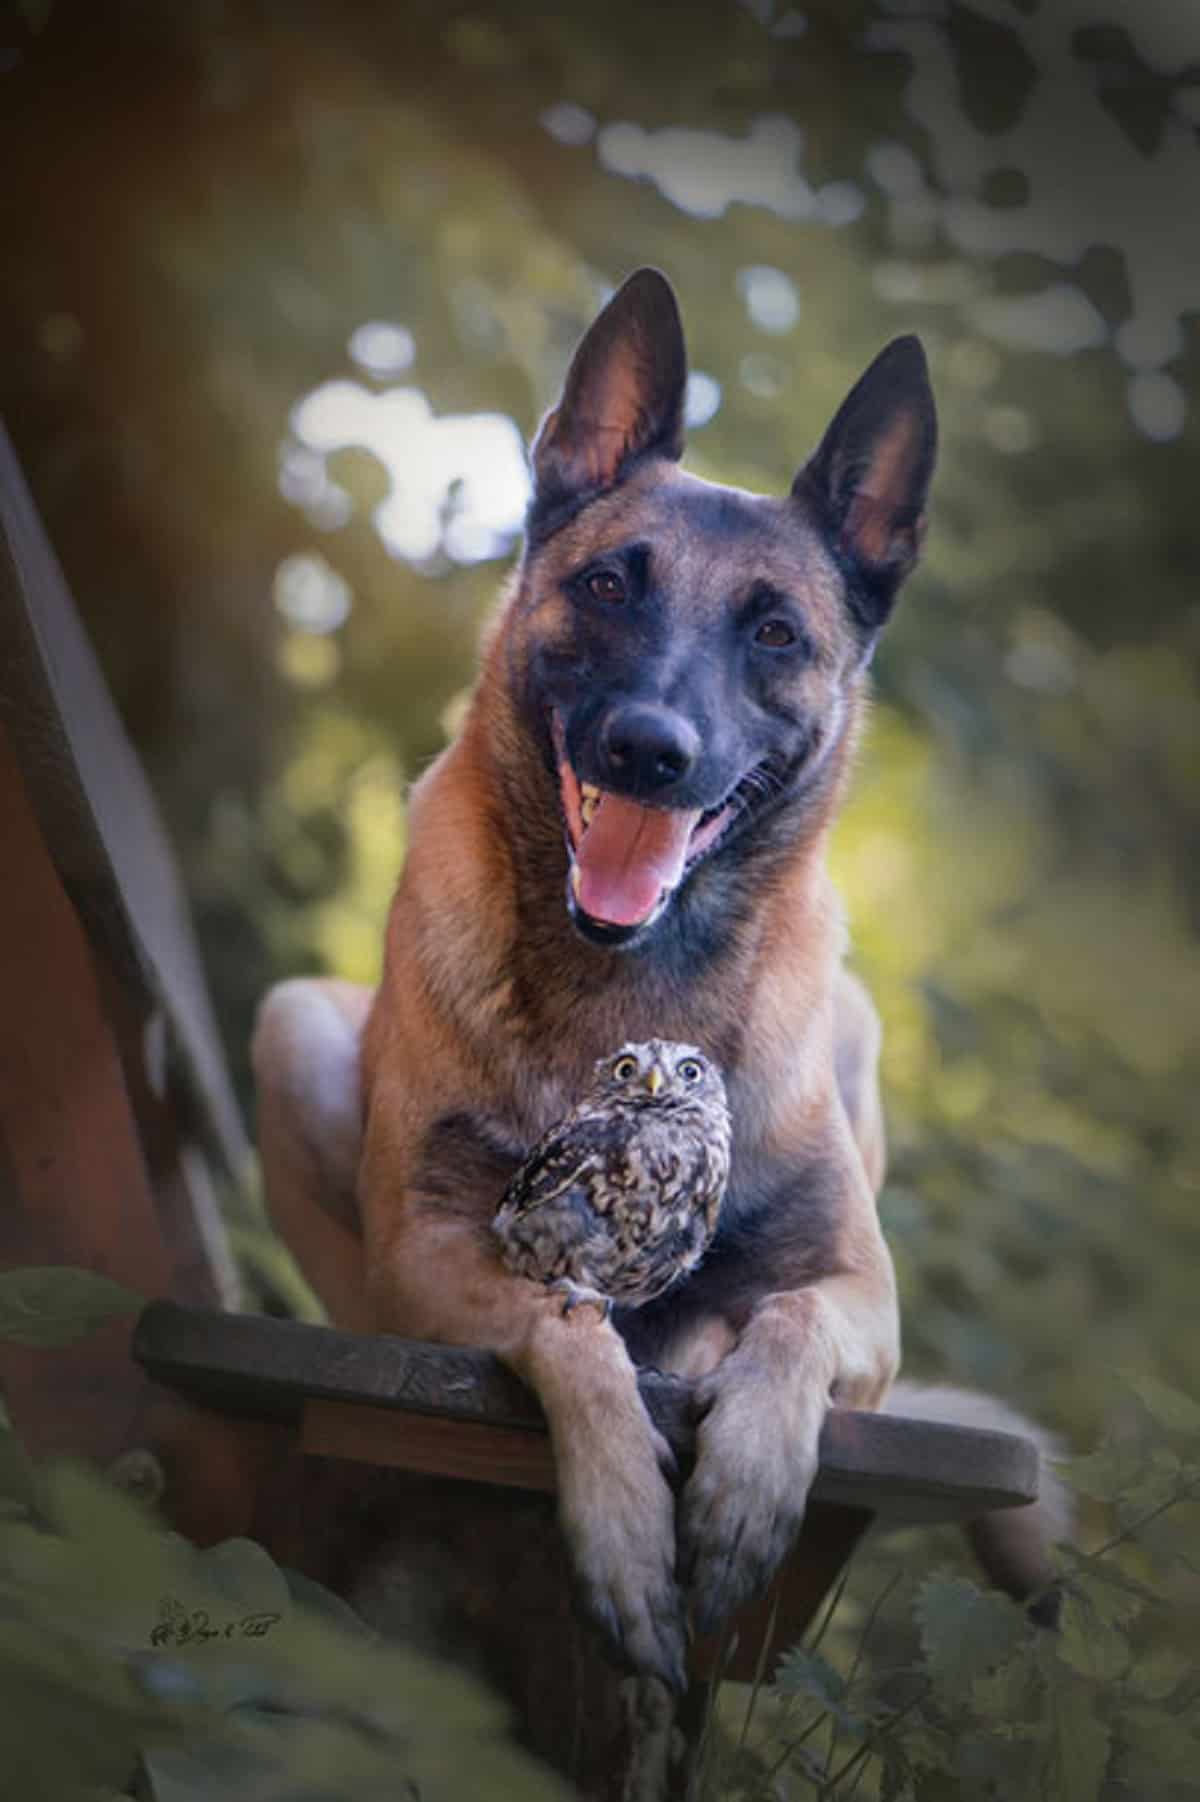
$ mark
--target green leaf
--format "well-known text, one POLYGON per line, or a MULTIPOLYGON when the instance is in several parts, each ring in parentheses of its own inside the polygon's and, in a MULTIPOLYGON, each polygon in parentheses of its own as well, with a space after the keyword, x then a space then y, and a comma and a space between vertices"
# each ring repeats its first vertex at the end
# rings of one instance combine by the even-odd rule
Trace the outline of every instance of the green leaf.
POLYGON ((963 1794, 961 1786, 955 1776, 949 1773, 931 1771, 922 1774, 919 1788, 916 1792, 917 1802, 963 1802, 963 1794))
MULTIPOLYGON (((246 1755, 234 1746, 202 1741, 158 1747, 142 1755, 142 1776, 152 1802, 220 1802, 226 1798, 254 1794, 256 1774, 261 1784, 261 1773, 255 1773, 246 1755)), ((302 1787, 290 1792, 299 1797, 307 1793, 302 1787)))
POLYGON ((835 1716, 840 1716, 846 1691, 845 1681, 821 1654, 798 1646, 787 1653, 781 1661, 774 1680, 776 1689, 786 1695, 803 1695, 835 1716))
MULTIPOLYGON (((177 1558, 185 1543, 168 1534, 136 1501, 105 1480, 90 1467, 65 1458, 51 1465, 44 1474, 43 1487, 47 1516, 59 1531, 85 1553, 103 1554, 134 1567, 150 1558, 166 1566, 177 1558)), ((186 1556, 189 1561, 197 1556, 188 1548, 186 1556)))
POLYGON ((1064 1577, 1064 1587, 1083 1592, 1094 1611, 1111 1624, 1122 1624, 1136 1617, 1144 1605, 1157 1605, 1161 1599, 1151 1588, 1132 1577, 1118 1565, 1113 1556, 1095 1557, 1079 1554, 1073 1556, 1073 1566, 1064 1577))
POLYGON ((69 1344, 83 1337, 109 1319, 141 1310, 145 1299, 98 1273, 69 1266, 24 1267, 0 1273, 0 1337, 28 1346, 53 1347, 69 1344))
POLYGON ((970 1695, 972 1683, 1004 1665, 1031 1632, 1022 1610, 1008 1599, 993 1592, 984 1591, 962 1577, 935 1575, 926 1580, 917 1594, 915 1609, 926 1664, 938 1696, 947 1702, 962 1702, 970 1695))
POLYGON ((971 1687, 972 1710, 982 1719, 1005 1724, 1035 1714, 1041 1702, 1038 1693, 1039 1679, 1036 1663, 1032 1657, 1020 1653, 991 1674, 975 1680, 971 1687))
POLYGON ((1085 1597, 1077 1593, 1069 1593, 1065 1596, 1056 1648, 1061 1661, 1082 1675, 1101 1683, 1109 1683, 1120 1677, 1128 1667, 1131 1654, 1129 1645, 1118 1627, 1089 1606, 1085 1597))
POLYGON ((897 1732, 905 1758, 924 1771, 949 1772, 953 1766, 953 1745, 950 1735, 941 1731, 926 1719, 909 1717, 897 1732))
POLYGON ((956 1772, 961 1782, 963 1798, 1004 1798, 1029 1796, 1034 1790, 1033 1778, 1041 1748, 1028 1740, 1011 1738, 992 1732, 967 1734, 959 1740, 956 1752, 956 1772))
POLYGON ((280 1570, 293 1602, 348 1632, 372 1640, 378 1637, 375 1632, 343 1599, 297 1570, 281 1565, 280 1570))
POLYGON ((1164 1701, 1175 1691, 1182 1679, 1194 1669, 1194 1662, 1171 1646, 1159 1646, 1147 1654, 1139 1655, 1128 1675, 1133 1688, 1139 1696, 1149 1701, 1164 1701))
POLYGON ((1157 1507, 1171 1499, 1187 1482, 1187 1468, 1176 1453, 1167 1445, 1123 1442, 1119 1445, 1108 1444, 1089 1457, 1072 1460, 1064 1466, 1064 1477, 1072 1487, 1108 1504, 1116 1510, 1120 1519, 1127 1519, 1157 1507))
POLYGON ((69 1609, 79 1625, 96 1631, 104 1627, 131 1646, 148 1646, 162 1596, 194 1588, 196 1555, 186 1542, 165 1532, 140 1506, 86 1467, 64 1461, 47 1467, 39 1476, 39 1503, 53 1531, 34 1536, 31 1544, 9 1546, 10 1533, 0 1535, 0 1556, 32 1586, 38 1583, 59 1609, 69 1609))
POLYGON ((36 1480, 34 1468, 18 1439, 10 1430, 0 1428, 0 1498, 17 1503, 22 1511, 33 1506, 36 1492, 36 1480))
POLYGON ((1094 1453, 1061 1461, 1058 1468, 1066 1483, 1078 1492, 1097 1500, 1111 1502, 1129 1494, 1141 1479, 1145 1465, 1145 1449, 1128 1439, 1106 1439, 1094 1453))
MULTIPOLYGON (((39 1688, 61 1688, 64 1697, 72 1696, 79 1705, 100 1704, 116 1712, 126 1692, 126 1683, 119 1664, 99 1648, 88 1644, 65 1627, 34 1617, 38 1597, 34 1593, 26 1598, 30 1605, 28 1612, 16 1612, 0 1621, 0 1690, 8 1701, 8 1684, 25 1681, 39 1688)), ((5 1733, 21 1731, 26 1722, 0 1712, 5 1733)))
POLYGON ((291 1597, 285 1576, 262 1546, 246 1538, 232 1538, 203 1551, 197 1558, 198 1571, 216 1596, 227 1598, 231 1604, 247 1612, 275 1612, 282 1616, 290 1613, 291 1597))
POLYGON ((1200 1768, 1200 1738, 1185 1719, 1170 1714, 1162 1708, 1134 1704, 1124 1710, 1121 1721, 1121 1734, 1127 1748, 1144 1760, 1160 1775, 1183 1782, 1193 1779, 1200 1768))
POLYGON ((1167 1431, 1188 1437, 1196 1441, 1200 1450, 1200 1401, 1147 1374, 1127 1375, 1129 1386, 1152 1418, 1167 1431))
POLYGON ((135 1711, 127 1706, 128 1687, 109 1647, 86 1647, 65 1634, 47 1632, 39 1620, 14 1618, 0 1622, 0 1769, 4 1770, 3 1793, 21 1801, 42 1797, 65 1798, 89 1785, 117 1787, 127 1779, 136 1758, 135 1711))
POLYGON ((1051 1734, 1046 1771, 1046 1794, 1058 1802, 1097 1802, 1108 1763, 1111 1736, 1108 1724, 1095 1713, 1096 1702, 1090 1687, 1064 1672, 1053 1685, 1051 1696, 1051 1734))

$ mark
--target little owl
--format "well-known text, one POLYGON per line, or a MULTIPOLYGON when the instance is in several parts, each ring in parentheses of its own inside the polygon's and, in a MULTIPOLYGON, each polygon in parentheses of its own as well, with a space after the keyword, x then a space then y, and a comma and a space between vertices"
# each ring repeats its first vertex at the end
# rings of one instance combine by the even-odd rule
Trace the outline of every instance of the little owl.
POLYGON ((731 1127, 724 1085, 718 1068, 693 1046, 656 1039, 627 1045, 597 1063, 592 1085, 571 1112, 544 1135, 506 1188, 493 1223, 506 1266, 515 1274, 547 1283, 564 1293, 564 1313, 580 1301, 636 1307, 648 1302, 695 1267, 712 1239, 730 1164, 731 1127))

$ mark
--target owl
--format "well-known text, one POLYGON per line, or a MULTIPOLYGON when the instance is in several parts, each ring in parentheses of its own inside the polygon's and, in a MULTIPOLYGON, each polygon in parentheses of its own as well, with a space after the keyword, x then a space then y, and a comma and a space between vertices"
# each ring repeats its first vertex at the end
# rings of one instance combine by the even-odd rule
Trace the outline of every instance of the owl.
POLYGON ((493 1223, 505 1264, 513 1273, 548 1284, 564 1294, 564 1313, 581 1301, 594 1302, 607 1314, 614 1303, 635 1308, 651 1300, 696 1266, 713 1237, 730 1164, 731 1126, 723 1079, 715 1065, 693 1046, 661 1040, 627 1044, 596 1064, 592 1085, 568 1115, 545 1134, 505 1190, 493 1223))

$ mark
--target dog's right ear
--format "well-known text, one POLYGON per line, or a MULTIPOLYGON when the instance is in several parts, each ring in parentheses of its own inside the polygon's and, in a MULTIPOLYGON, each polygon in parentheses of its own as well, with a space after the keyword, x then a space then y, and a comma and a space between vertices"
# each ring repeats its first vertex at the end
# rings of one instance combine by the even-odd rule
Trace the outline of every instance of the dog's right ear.
POLYGON ((814 456, 798 475, 792 492, 814 504, 851 578, 850 601, 862 624, 873 633, 884 623, 899 587, 916 562, 925 529, 927 498, 937 451, 936 411, 924 352, 917 337, 899 337, 878 355, 842 404, 814 456))
POLYGON ((595 320, 575 352, 559 404, 546 416, 533 446, 534 494, 527 522, 531 538, 548 534, 596 495, 618 484, 637 459, 654 454, 677 460, 683 449, 683 417, 687 370, 683 330, 673 290, 661 272, 644 267, 629 277, 595 320))

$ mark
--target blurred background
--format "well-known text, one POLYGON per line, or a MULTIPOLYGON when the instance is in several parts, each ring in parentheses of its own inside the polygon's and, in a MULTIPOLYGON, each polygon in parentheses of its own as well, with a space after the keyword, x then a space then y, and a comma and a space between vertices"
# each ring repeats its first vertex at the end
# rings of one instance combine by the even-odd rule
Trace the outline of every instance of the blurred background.
POLYGON ((1200 949, 1197 651, 1200 647, 1200 353, 1200 13, 1170 0, 854 0, 588 4, 334 4, 332 0, 23 0, 0 31, 1 415, 7 424, 180 853, 231 1063, 249 1113, 246 1045, 255 999, 277 977, 321 969, 370 980, 405 841, 405 786, 454 730, 483 618, 515 553, 527 481, 522 445, 555 395, 573 342, 617 280, 643 261, 664 268, 680 292, 692 353, 690 466, 710 478, 782 490, 865 362, 895 333, 918 330, 929 350, 944 428, 929 547, 877 658, 877 705, 835 851, 861 967, 885 1015, 885 1096, 894 1150, 882 1211, 902 1276, 909 1369, 979 1384, 1020 1400, 1083 1446, 1096 1438, 1131 1372, 1194 1389, 1200 1379, 1200 949))

